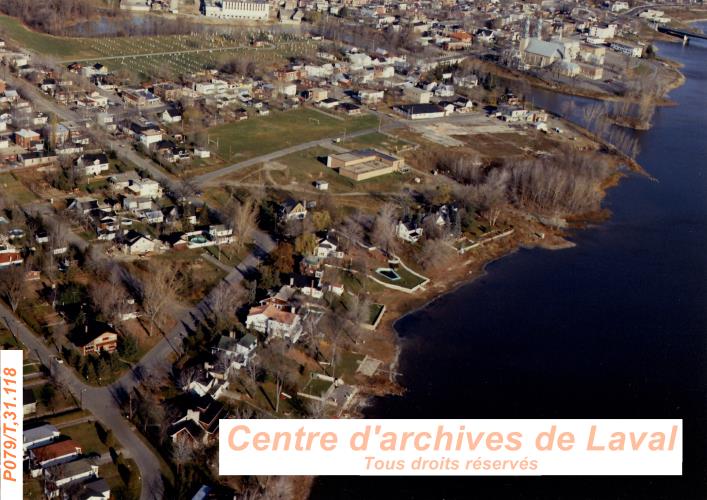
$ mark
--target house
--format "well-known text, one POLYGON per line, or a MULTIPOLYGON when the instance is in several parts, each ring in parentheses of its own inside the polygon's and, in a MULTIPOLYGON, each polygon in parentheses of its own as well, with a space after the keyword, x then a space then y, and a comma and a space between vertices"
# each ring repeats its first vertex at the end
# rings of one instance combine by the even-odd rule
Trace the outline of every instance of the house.
POLYGON ((61 441, 57 441, 47 445, 35 448, 29 451, 29 457, 31 465, 32 477, 38 477, 41 473, 42 469, 68 462, 80 457, 82 450, 81 446, 72 439, 61 441))
POLYGON ((208 229, 208 233, 212 241, 217 245, 229 244, 234 242, 233 229, 221 224, 218 225, 211 225, 208 229))
POLYGON ((385 152, 370 148, 367 149, 355 150, 344 153, 333 154, 327 157, 327 166, 334 169, 338 169, 338 173, 343 176, 358 181, 365 180, 403 170, 405 164, 404 159, 385 152))
POLYGON ((108 500, 111 498, 110 487, 108 483, 103 479, 100 478, 86 482, 81 485, 81 489, 79 493, 79 497, 82 500, 108 500))
POLYGON ((4 243, 0 243, 0 269, 14 265, 18 265, 22 263, 23 259, 21 253, 13 246, 4 243))
POLYGON ((361 115, 362 111, 360 107, 354 104, 345 102, 340 104, 336 108, 337 111, 344 113, 351 116, 361 115))
POLYGON ((39 167, 43 166, 52 165, 57 161, 57 156, 45 154, 41 152, 29 152, 25 153, 22 153, 17 157, 19 162, 22 167, 39 167))
POLYGON ((23 449, 25 452, 34 448, 48 444, 60 436, 60 432, 54 425, 46 424, 35 428, 24 430, 23 435, 23 449))
POLYGON ((383 100, 384 96, 384 90, 380 90, 360 89, 356 95, 357 100, 363 104, 369 105, 373 105, 378 103, 383 100))
POLYGON ((88 459, 84 458, 78 460, 49 467, 44 469, 45 485, 45 495, 49 498, 57 498, 62 496, 60 488, 92 478, 98 478, 98 473, 99 467, 88 459))
POLYGON ((129 182, 127 189, 140 198, 156 199, 162 196, 163 192, 161 185, 155 180, 148 178, 141 178, 129 182))
POLYGON ((183 439, 198 442, 206 443, 213 439, 217 435, 219 424, 219 419, 226 418, 226 409, 223 404, 215 400, 210 395, 206 395, 198 399, 193 409, 188 409, 185 416, 173 423, 169 428, 168 433, 174 443, 183 439))
POLYGON ((157 250, 157 244, 152 238, 135 231, 131 230, 124 237, 124 244, 123 249, 126 254, 131 255, 138 255, 138 256, 153 252, 157 250))
POLYGON ((162 141, 163 137, 161 130, 150 128, 152 129, 146 129, 138 136, 139 140, 145 147, 149 147, 162 141))
POLYGON ((404 88, 403 93, 403 97, 406 101, 410 101, 416 104, 429 104, 432 96, 432 92, 418 87, 411 87, 413 86, 404 88))
POLYGON ((131 211, 135 213, 146 210, 151 210, 153 205, 151 198, 147 197, 137 196, 131 196, 125 196, 122 203, 124 210, 131 211))
POLYGON ((226 370, 226 375, 233 370, 239 370, 241 367, 246 366, 257 346, 257 338, 251 334, 247 334, 237 341, 235 338, 227 336, 221 336, 217 345, 212 350, 213 354, 222 358, 228 367, 226 370))
POLYGON ((329 185, 328 181, 322 180, 318 180, 314 182, 314 185, 315 189, 322 191, 326 191, 329 189, 329 185))
POLYGON ((182 112, 175 109, 171 108, 164 111, 161 115, 162 121, 169 124, 173 124, 178 123, 182 121, 182 112))
POLYGON ((324 109, 332 109, 336 107, 340 104, 340 101, 337 99, 329 97, 318 102, 317 106, 324 109))
POLYGON ((247 328, 275 337, 279 337, 289 339, 293 342, 297 341, 302 329, 300 316, 296 312, 295 307, 285 298, 279 295, 261 301, 259 306, 251 307, 247 316, 246 323, 247 328))
POLYGON ((409 222, 399 221, 396 227, 396 235, 404 241, 411 243, 415 243, 422 237, 423 233, 423 228, 413 222, 409 222))
POLYGON ((317 103, 322 101, 328 97, 328 90, 323 88, 312 88, 302 92, 302 96, 305 100, 316 104, 317 103))
POLYGON ((118 340, 117 334, 112 332, 105 332, 101 334, 82 345, 77 346, 83 355, 86 356, 90 354, 97 354, 103 351, 110 353, 114 352, 117 348, 118 340))
POLYGON ((69 204, 68 209, 76 212, 80 215, 87 215, 91 213, 100 209, 101 207, 100 203, 95 198, 89 197, 80 197, 76 198, 69 204))
POLYGON ((136 171, 132 170, 122 173, 113 175, 108 178, 109 183, 111 184, 114 191, 122 191, 127 188, 133 183, 138 182, 141 178, 139 174, 136 171))
POLYGON ((330 232, 326 237, 319 240, 317 247, 315 251, 315 256, 321 259, 332 258, 342 259, 345 253, 338 251, 338 247, 332 234, 330 232))
POLYGON ((102 172, 109 170, 110 166, 108 156, 104 153, 92 154, 86 153, 79 157, 76 164, 84 176, 91 176, 99 175, 102 172))
POLYGON ((425 119, 440 118, 445 116, 444 110, 436 104, 404 104, 393 107, 395 111, 409 119, 413 120, 420 119, 425 119))
POLYGON ((286 200, 282 204, 280 208, 280 216, 287 222, 295 220, 304 220, 308 212, 307 208, 305 203, 294 200, 290 198, 286 200))
POLYGON ((31 389, 23 389, 23 414, 25 418, 30 415, 36 413, 36 399, 34 393, 31 389))
POLYGON ((15 143, 19 146, 23 148, 28 150, 33 149, 35 144, 41 142, 41 135, 33 130, 21 129, 15 132, 15 143))
POLYGON ((122 92, 122 97, 126 104, 132 105, 138 107, 143 107, 159 105, 161 103, 161 99, 147 90, 143 89, 127 89, 122 92))

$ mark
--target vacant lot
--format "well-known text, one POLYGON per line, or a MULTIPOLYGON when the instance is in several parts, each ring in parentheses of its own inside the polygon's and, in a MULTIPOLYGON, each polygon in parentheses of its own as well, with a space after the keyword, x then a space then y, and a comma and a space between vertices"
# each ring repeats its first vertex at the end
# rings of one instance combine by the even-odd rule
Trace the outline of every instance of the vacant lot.
POLYGON ((36 198, 33 193, 26 188, 13 174, 7 173, 3 174, 0 174, 0 189, 4 195, 8 197, 13 202, 19 205, 34 201, 36 198))
POLYGON ((301 109, 285 112, 274 111, 267 117, 254 118, 209 129, 209 136, 212 146, 217 145, 217 153, 228 162, 238 162, 306 142, 363 130, 375 126, 378 120, 371 115, 342 120, 333 118, 309 109, 301 109))

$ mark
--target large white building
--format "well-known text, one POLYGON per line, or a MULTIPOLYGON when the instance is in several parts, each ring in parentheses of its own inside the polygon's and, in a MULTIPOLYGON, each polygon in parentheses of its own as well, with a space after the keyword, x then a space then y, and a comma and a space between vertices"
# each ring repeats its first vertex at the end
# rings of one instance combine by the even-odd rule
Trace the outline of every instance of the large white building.
POLYGON ((223 0, 205 0, 203 10, 204 16, 226 19, 253 20, 266 21, 269 17, 269 10, 270 6, 267 1, 245 1, 223 0))

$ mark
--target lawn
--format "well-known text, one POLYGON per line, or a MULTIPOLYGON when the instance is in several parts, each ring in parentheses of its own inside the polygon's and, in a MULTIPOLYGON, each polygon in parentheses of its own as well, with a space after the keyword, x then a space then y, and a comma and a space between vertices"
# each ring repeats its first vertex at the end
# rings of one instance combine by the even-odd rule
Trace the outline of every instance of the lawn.
POLYGON ((20 205, 34 201, 36 198, 34 194, 28 189, 11 173, 0 174, 0 188, 5 195, 17 204, 20 205))
POLYGON ((384 308, 385 307, 381 304, 372 303, 374 304, 370 304, 369 312, 369 316, 368 320, 366 324, 370 325, 374 325, 378 319, 384 308))
POLYGON ((3 327, 0 327, 0 347, 4 348, 6 345, 10 348, 19 348, 20 346, 16 340, 8 330, 3 327))
POLYGON ((402 267, 399 265, 395 271, 401 279, 396 280, 390 279, 375 271, 373 272, 373 276, 378 280, 385 283, 409 289, 412 289, 424 283, 426 280, 402 267))
MULTIPOLYGON (((115 494, 115 498, 136 499, 140 497, 140 481, 136 480, 131 480, 129 485, 126 485, 117 467, 114 463, 110 463, 99 466, 99 476, 107 482, 111 489, 111 499, 115 494)), ((131 459, 123 459, 125 465, 130 472, 130 476, 135 478, 139 477, 139 471, 135 462, 131 459)))
POLYGON ((61 429, 61 434, 68 436, 82 446, 82 452, 87 455, 94 453, 101 455, 104 453, 108 452, 108 447, 100 441, 94 422, 86 422, 61 429))
POLYGON ((80 55, 92 56, 97 53, 90 48, 90 42, 86 39, 59 37, 33 31, 24 26, 18 19, 3 15, 0 15, 0 28, 7 36, 26 48, 41 53, 58 57, 66 57, 80 55))
POLYGON ((309 109, 299 109, 286 112, 272 111, 268 117, 253 118, 209 129, 209 140, 218 144, 218 154, 227 161, 235 162, 245 160, 306 142, 332 137, 374 127, 378 120, 372 115, 339 120, 309 109))
POLYGON ((353 384, 355 374, 361 362, 365 357, 364 355, 347 351, 341 354, 339 361, 335 368, 336 378, 342 378, 346 383, 353 384))

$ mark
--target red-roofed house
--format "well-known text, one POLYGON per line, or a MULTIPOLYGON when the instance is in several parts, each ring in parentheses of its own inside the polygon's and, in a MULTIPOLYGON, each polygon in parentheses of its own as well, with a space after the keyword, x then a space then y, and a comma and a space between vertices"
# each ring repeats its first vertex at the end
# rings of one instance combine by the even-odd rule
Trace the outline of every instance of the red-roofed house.
POLYGON ((31 466, 32 476, 36 477, 40 475, 42 470, 47 467, 68 462, 78 457, 82 452, 81 446, 70 438, 69 440, 61 441, 36 448, 29 451, 31 466))

